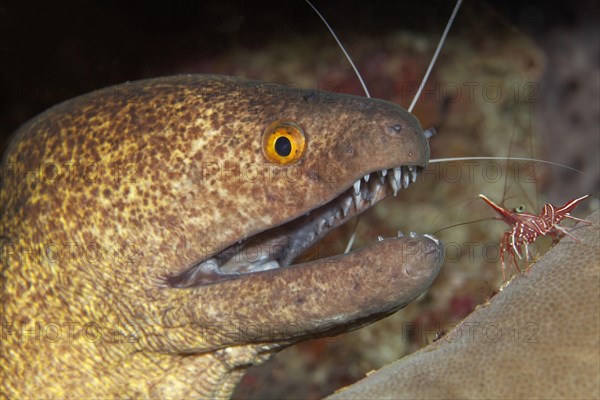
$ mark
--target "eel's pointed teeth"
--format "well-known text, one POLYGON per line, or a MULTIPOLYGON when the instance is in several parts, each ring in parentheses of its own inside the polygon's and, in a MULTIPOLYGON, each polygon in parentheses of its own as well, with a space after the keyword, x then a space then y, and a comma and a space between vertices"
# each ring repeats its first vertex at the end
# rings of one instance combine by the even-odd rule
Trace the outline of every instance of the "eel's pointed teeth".
POLYGON ((402 178, 402 187, 406 189, 409 186, 410 182, 410 175, 408 169, 406 169, 403 171, 402 178))
POLYGON ((352 199, 349 197, 347 197, 342 204, 341 207, 344 218, 345 217, 347 216, 350 210, 350 208, 352 204, 352 199))
POLYGON ((388 180, 392 188, 393 194, 395 196, 396 196, 399 190, 399 181, 396 181, 393 175, 391 173, 388 178, 388 180))
POLYGON ((387 169, 385 169, 377 172, 379 176, 381 184, 383 185, 385 182, 385 178, 387 174, 387 169))
POLYGON ((360 189, 361 183, 360 179, 353 184, 354 190, 354 195, 356 196, 360 196, 360 189))
POLYGON ((394 167, 393 170, 394 179, 398 188, 400 188, 401 184, 402 175, 402 171, 401 167, 394 167))
POLYGON ((371 174, 366 174, 363 178, 366 183, 369 181, 370 175, 371 174))
POLYGON ((384 239, 384 237, 380 236, 378 236, 378 241, 383 241, 384 239))
POLYGON ((334 215, 333 214, 329 214, 329 215, 324 218, 326 218, 326 222, 327 226, 331 227, 333 224, 334 219, 334 215))
POLYGON ((419 235, 415 232, 410 232, 409 235, 411 238, 415 238, 419 235))
POLYGON ((422 235, 432 240, 438 245, 440 245, 440 241, 435 237, 429 234, 424 234, 422 235))
POLYGON ((372 196, 370 200, 370 206, 373 206, 376 200, 378 194, 382 186, 382 184, 380 184, 377 182, 374 183, 374 188, 372 192, 372 196))
POLYGON ((342 219, 343 217, 343 210, 341 208, 337 208, 335 212, 335 214, 334 214, 336 219, 342 219))
POLYGON ((416 182, 418 174, 417 168, 413 166, 409 166, 408 168, 410 172, 411 176, 411 180, 412 182, 416 182))
POLYGON ((401 175, 401 167, 394 167, 393 169, 394 179, 399 180, 401 175))
POLYGON ((324 227, 326 222, 325 219, 321 219, 318 223, 316 232, 320 235, 323 230, 324 227))
POLYGON ((405 237, 404 236, 404 235, 402 231, 400 230, 399 229, 397 236, 399 238, 405 237))
POLYGON ((357 194, 355 193, 353 197, 354 199, 355 210, 356 209, 358 211, 360 203, 360 202, 362 199, 360 192, 357 194))

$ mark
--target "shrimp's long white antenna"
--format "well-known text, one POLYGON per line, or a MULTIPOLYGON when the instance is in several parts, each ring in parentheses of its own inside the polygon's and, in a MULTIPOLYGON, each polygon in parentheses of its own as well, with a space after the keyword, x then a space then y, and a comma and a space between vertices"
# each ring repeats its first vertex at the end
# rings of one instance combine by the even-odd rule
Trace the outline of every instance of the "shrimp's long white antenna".
POLYGON ((308 4, 315 12, 320 18, 328 29, 349 62, 361 84, 367 98, 371 98, 370 94, 363 79, 353 61, 348 53, 335 33, 327 21, 313 4, 309 0, 305 0, 308 4))
MULTIPOLYGON (((422 81, 414 98, 407 111, 412 113, 412 112, 422 92, 439 54, 440 53, 447 36, 463 0, 457 0, 457 2, 450 17, 430 63, 427 69, 422 81)), ((346 55, 358 76, 368 97, 370 97, 358 72, 338 39, 327 23, 316 9, 308 0, 306 0, 321 18, 334 36, 336 40, 346 55)), ((356 229, 355 229, 345 249, 344 254, 348 253, 352 247, 356 237, 356 229)))
POLYGON ((458 0, 449 19, 445 29, 439 42, 435 52, 416 94, 411 103, 407 111, 412 112, 422 92, 431 72, 446 39, 448 33, 453 23, 462 2, 462 0, 458 0))
POLYGON ((355 228, 351 236, 345 249, 344 254, 347 254, 351 249, 356 238, 357 231, 356 228, 355 228))
MULTIPOLYGON (((322 21, 328 29, 347 59, 354 71, 364 91, 367 98, 371 98, 371 96, 362 77, 350 56, 336 34, 331 27, 327 21, 314 5, 308 0, 305 0, 308 5, 312 8, 322 21)), ((356 227, 358 224, 358 218, 352 235, 345 249, 344 254, 348 253, 352 247, 356 237, 356 227)))
POLYGON ((567 169, 578 173, 583 174, 583 172, 567 165, 562 164, 546 160, 533 158, 519 157, 504 157, 490 156, 486 157, 482 156, 483 157, 464 157, 442 158, 428 160, 430 164, 437 163, 460 161, 482 160, 515 161, 527 161, 539 163, 547 164, 567 169))

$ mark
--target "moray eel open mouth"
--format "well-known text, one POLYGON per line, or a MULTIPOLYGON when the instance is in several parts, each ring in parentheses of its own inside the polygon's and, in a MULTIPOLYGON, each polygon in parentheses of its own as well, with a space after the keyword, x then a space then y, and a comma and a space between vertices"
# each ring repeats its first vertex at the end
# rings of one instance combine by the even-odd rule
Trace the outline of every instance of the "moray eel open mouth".
MULTIPOLYGON (((417 180, 418 175, 423 167, 408 165, 379 170, 366 174, 334 199, 307 212, 303 215, 284 224, 270 228, 225 248, 200 262, 179 275, 167 277, 167 284, 172 287, 189 288, 212 284, 257 272, 286 267, 293 264, 308 249, 330 232, 365 211, 390 194, 396 196, 398 192, 417 180)), ((428 235, 427 236, 437 243, 436 239, 428 235)))

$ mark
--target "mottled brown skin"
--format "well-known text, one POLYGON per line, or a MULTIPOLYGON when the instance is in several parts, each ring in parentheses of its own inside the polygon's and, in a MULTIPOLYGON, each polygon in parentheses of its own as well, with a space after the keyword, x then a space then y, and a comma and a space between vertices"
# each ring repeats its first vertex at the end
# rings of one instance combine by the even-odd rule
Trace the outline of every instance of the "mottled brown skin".
POLYGON ((347 255, 250 275, 211 285, 188 289, 171 288, 165 279, 183 272, 220 249, 253 234, 291 220, 334 198, 365 173, 404 164, 425 166, 429 155, 427 142, 415 117, 389 102, 317 92, 292 90, 218 76, 178 76, 128 83, 95 92, 55 106, 23 126, 16 135, 3 161, 2 202, 2 393, 8 397, 228 397, 247 366, 263 361, 276 350, 308 337, 351 330, 396 311, 424 291, 439 271, 441 249, 427 237, 391 239, 347 255), (261 152, 261 134, 266 126, 277 119, 289 119, 304 126, 308 142, 303 158, 289 167, 269 165, 261 152), (389 128, 398 122, 404 126, 399 134, 389 128))

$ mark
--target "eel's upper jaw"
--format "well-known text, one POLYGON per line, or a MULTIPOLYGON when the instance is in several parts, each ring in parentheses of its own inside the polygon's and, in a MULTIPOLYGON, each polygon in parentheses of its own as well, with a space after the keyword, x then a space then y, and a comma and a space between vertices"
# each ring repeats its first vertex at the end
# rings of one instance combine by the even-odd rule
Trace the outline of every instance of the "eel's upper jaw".
POLYGON ((399 191, 417 180, 418 174, 423 168, 419 166, 409 165, 379 170, 366 174, 334 199, 309 211, 303 216, 278 226, 267 229, 245 240, 242 240, 199 262, 181 274, 166 277, 166 286, 178 288, 193 288, 217 283, 254 273, 288 266, 308 248, 332 230, 343 224, 353 217, 365 211, 390 194, 396 196, 399 191))

